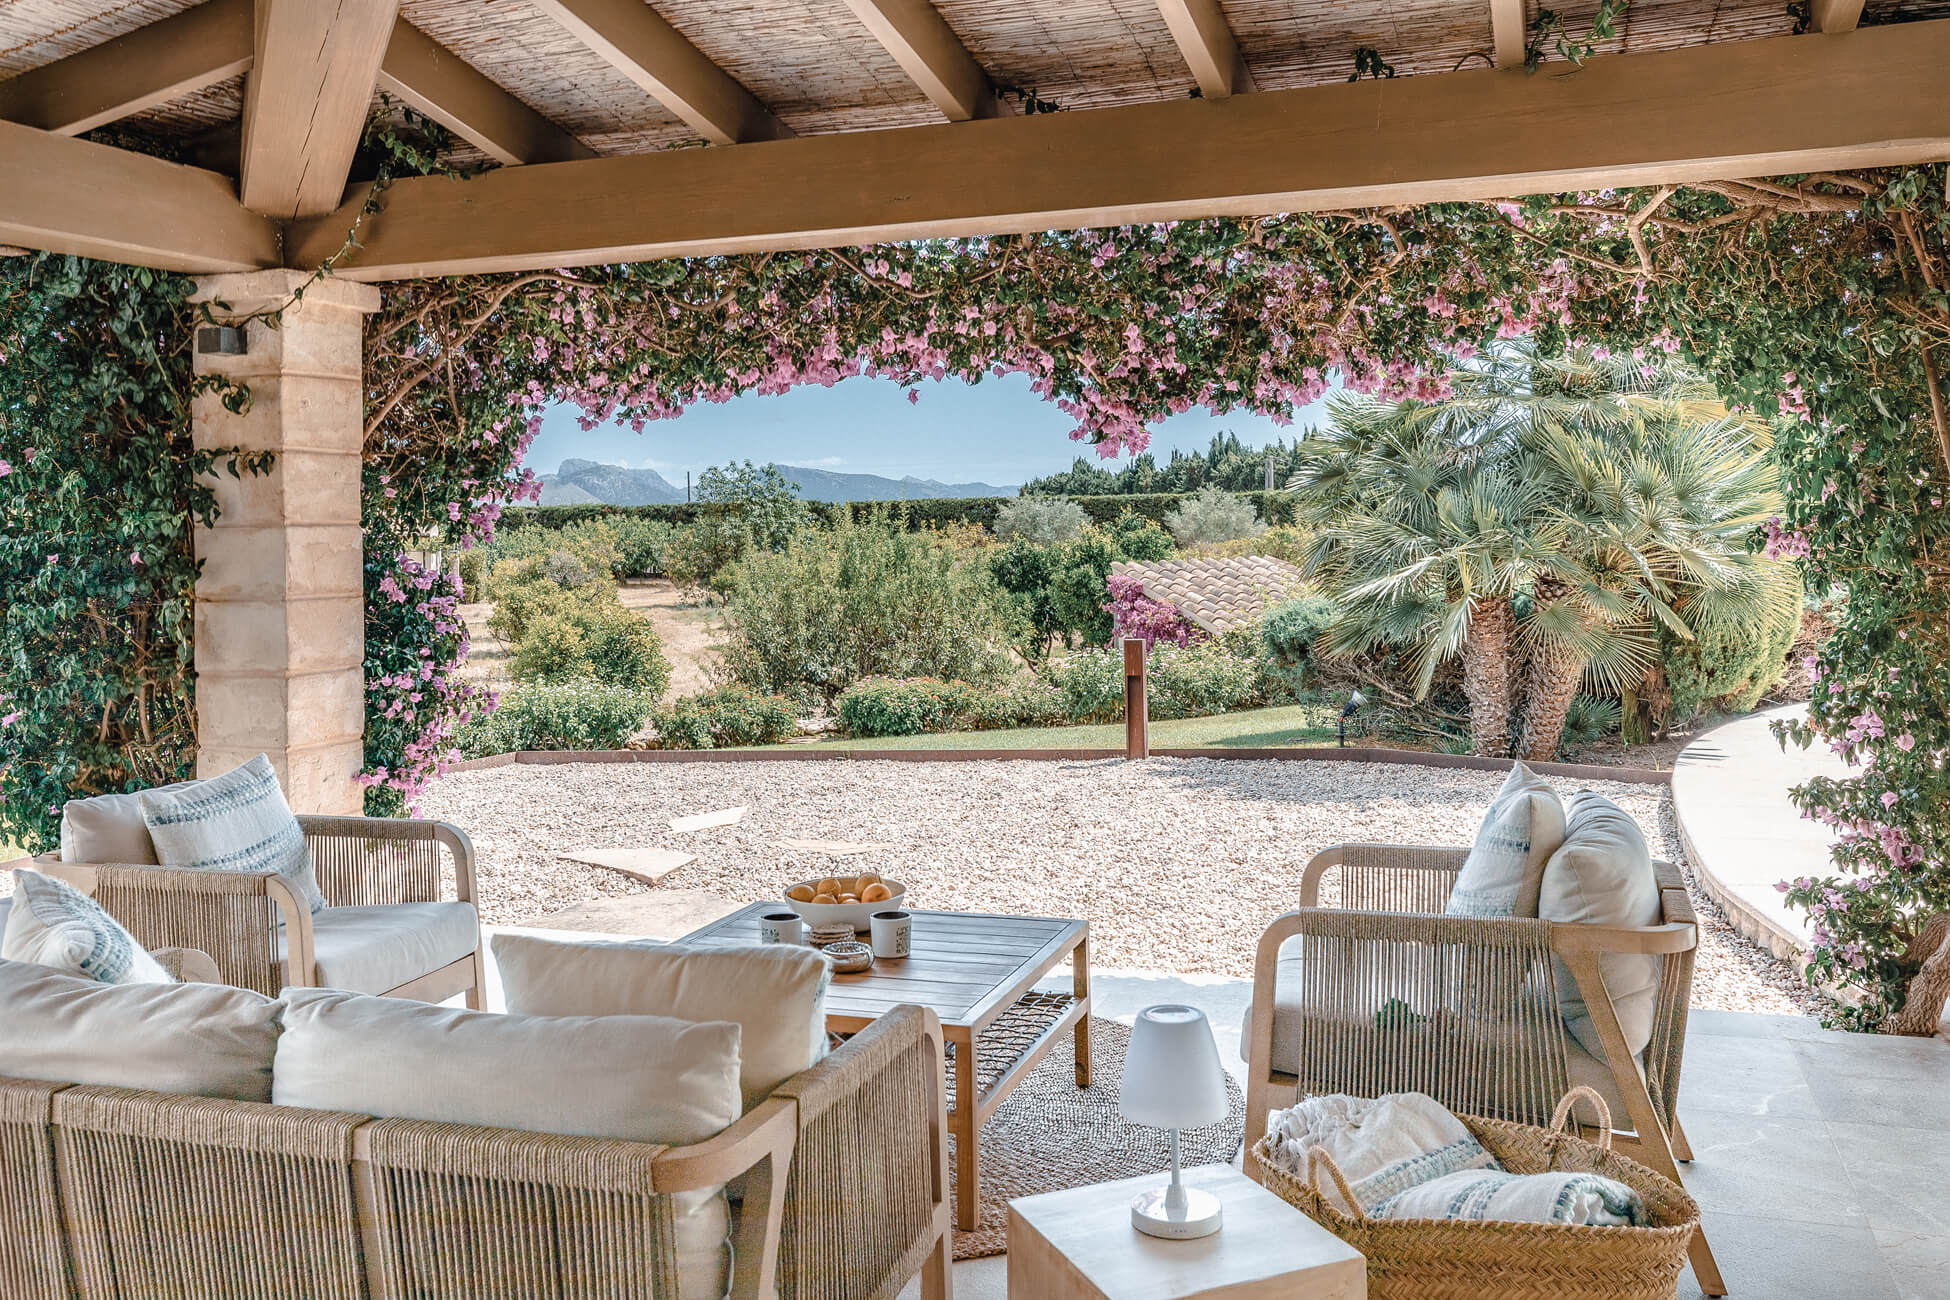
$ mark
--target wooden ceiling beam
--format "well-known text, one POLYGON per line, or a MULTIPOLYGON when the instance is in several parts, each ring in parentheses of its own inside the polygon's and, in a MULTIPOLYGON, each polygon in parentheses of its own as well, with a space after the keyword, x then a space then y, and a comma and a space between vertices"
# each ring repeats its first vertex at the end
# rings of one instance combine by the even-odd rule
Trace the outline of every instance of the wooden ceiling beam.
POLYGON ((567 161, 596 157, 595 152, 402 18, 396 21, 377 79, 379 88, 412 106, 506 165, 567 161))
POLYGON ((252 0, 210 0, 176 15, 0 83, 0 119, 66 135, 79 134, 214 85, 247 70, 253 58, 252 0))
POLYGON ((1254 90, 1252 79, 1218 0, 1157 0, 1158 7, 1204 98, 1220 99, 1254 90))
MULTIPOLYGON (((1596 58, 1570 75, 1510 76, 1490 68, 1234 96, 804 138, 738 149, 677 151, 500 170, 458 185, 440 178, 407 178, 391 185, 338 274, 374 280, 746 251, 852 245, 879 240, 1006 233, 1148 221, 1506 197, 1536 193, 1950 160, 1950 97, 1941 93, 1943 68, 1950 65, 1950 19, 1864 29, 1843 41, 1774 38, 1596 58)), ((289 228, 290 266, 310 266, 339 247, 351 212, 289 228)))
POLYGON ((845 0, 851 10, 907 74, 950 121, 964 121, 1005 115, 990 78, 929 0, 845 0))
POLYGON ((1495 65, 1499 68, 1508 69, 1522 68, 1526 65, 1527 23, 1525 0, 1489 0, 1489 4, 1495 65))
POLYGON ((687 40, 643 0, 532 0, 534 7, 547 14, 669 110, 714 144, 728 144, 786 138, 793 134, 756 97, 687 40))
POLYGON ((376 80, 397 19, 398 0, 256 0, 253 67, 246 82, 239 183, 245 207, 279 219, 319 215, 338 207, 367 117, 376 80))
POLYGON ((0 121, 0 243, 195 274, 261 269, 282 263, 277 224, 240 206, 229 177, 144 155, 0 121))
POLYGON ((1851 31, 1858 27, 1864 6, 1864 0, 1810 0, 1810 30, 1817 33, 1835 33, 1851 31))

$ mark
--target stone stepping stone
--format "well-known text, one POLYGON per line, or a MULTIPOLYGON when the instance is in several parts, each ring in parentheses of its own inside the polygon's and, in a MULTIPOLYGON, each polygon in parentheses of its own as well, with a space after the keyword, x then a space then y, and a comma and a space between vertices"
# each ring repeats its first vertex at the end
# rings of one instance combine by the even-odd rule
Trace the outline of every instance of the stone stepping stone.
POLYGON ((739 824, 749 809, 745 805, 705 813, 670 819, 668 825, 673 832, 683 832, 739 824))
POLYGON ((559 854, 562 858, 610 870, 647 884, 654 885, 679 868, 695 860, 695 855, 662 848, 612 848, 581 850, 559 854))
POLYGON ((842 857, 863 854, 892 847, 883 843, 787 838, 780 841, 783 846, 794 850, 814 853, 834 857, 842 857))

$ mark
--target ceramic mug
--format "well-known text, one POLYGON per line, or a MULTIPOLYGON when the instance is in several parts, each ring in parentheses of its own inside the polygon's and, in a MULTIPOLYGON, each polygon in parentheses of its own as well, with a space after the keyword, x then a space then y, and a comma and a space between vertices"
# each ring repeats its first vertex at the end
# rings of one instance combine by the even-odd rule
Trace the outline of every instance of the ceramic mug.
POLYGON ((803 920, 795 913, 783 911, 761 915, 759 922, 760 943, 765 944, 799 945, 802 940, 803 920))
POLYGON ((884 911, 872 914, 870 920, 871 950, 875 959, 897 959, 909 956, 911 949, 911 913, 904 911, 884 911))

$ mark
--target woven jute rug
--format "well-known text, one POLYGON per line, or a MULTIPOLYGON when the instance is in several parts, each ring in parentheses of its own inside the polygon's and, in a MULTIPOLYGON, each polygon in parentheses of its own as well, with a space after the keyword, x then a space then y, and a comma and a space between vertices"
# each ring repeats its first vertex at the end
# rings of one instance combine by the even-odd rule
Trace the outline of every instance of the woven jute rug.
MULTIPOLYGON (((1074 1077, 1074 1035, 1067 1031, 1028 1078, 1010 1094, 983 1128, 980 1141, 979 1224, 975 1231, 954 1233, 954 1259, 961 1260, 1005 1253, 1007 1202, 1015 1198, 1169 1170, 1169 1133, 1127 1123, 1119 1113, 1119 1085, 1130 1028, 1114 1021, 1091 1017, 1092 1087, 1078 1090, 1074 1077)), ((1221 1124, 1181 1132, 1184 1166, 1230 1162, 1239 1149, 1243 1131, 1244 1098, 1237 1084, 1228 1076, 1229 1115, 1221 1124)))

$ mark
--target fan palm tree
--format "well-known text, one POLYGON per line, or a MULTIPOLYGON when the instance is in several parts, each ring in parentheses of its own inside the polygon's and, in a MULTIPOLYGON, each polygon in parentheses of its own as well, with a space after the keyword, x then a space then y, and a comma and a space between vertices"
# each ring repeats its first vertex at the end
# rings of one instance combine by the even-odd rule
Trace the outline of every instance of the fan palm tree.
POLYGON ((1587 350, 1547 359, 1514 344, 1454 372, 1451 397, 1435 404, 1342 399, 1332 405, 1333 428, 1302 447, 1301 469, 1288 482, 1317 531, 1308 563, 1347 604, 1329 646, 1353 654, 1387 643, 1416 647, 1423 693, 1442 659, 1461 654, 1477 753, 1508 753, 1512 665, 1524 664, 1522 756, 1545 760, 1555 755, 1571 703, 1583 684, 1626 692, 1655 664, 1659 627, 1684 640, 1703 626, 1761 620, 1798 590, 1781 566, 1747 551, 1747 537, 1780 506, 1765 424, 1726 412, 1700 375, 1671 361, 1600 357, 1587 350))

